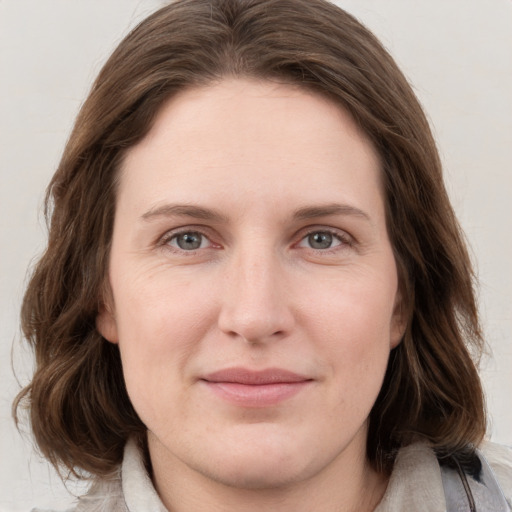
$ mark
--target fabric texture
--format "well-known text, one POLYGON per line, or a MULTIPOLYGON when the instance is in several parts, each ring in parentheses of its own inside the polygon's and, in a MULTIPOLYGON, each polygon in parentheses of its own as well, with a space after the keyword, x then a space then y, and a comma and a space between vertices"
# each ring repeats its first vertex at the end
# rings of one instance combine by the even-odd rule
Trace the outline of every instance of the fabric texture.
MULTIPOLYGON (((416 443, 399 450, 386 493, 374 512, 446 512, 446 505, 440 467, 434 453, 426 444, 416 443)), ((134 442, 130 440, 126 446, 122 465, 117 474, 109 480, 101 480, 93 484, 87 495, 80 498, 74 512, 167 512, 154 488, 145 468, 142 455, 134 442)), ((487 442, 479 447, 495 475, 512 511, 512 449, 487 442)), ((472 486, 476 499, 478 496, 478 486, 472 486)), ((487 512, 487 509, 476 508, 480 512, 487 512)))

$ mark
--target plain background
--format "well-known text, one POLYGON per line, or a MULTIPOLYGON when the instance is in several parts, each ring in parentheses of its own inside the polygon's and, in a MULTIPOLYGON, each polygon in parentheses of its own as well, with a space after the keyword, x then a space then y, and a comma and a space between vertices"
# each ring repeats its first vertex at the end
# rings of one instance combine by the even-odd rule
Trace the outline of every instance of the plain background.
MULTIPOLYGON (((444 164, 449 193, 467 236, 480 278, 480 307, 486 335, 492 352, 482 363, 482 374, 488 398, 491 439, 512 445, 512 269, 512 1, 504 0, 338 0, 338 4, 354 14, 380 37, 411 81, 432 122, 444 164)), ((0 512, 29 511, 32 506, 66 508, 72 501, 54 472, 34 453, 29 436, 21 438, 10 417, 10 404, 19 387, 11 365, 22 383, 26 383, 32 367, 29 351, 20 344, 18 311, 29 265, 44 248, 45 232, 41 209, 44 189, 56 167, 76 113, 102 63, 127 31, 145 16, 166 2, 155 0, 0 0, 0 239, 1 243, 0 302, 0 512)), ((81 486, 69 485, 70 491, 79 492, 81 486)))

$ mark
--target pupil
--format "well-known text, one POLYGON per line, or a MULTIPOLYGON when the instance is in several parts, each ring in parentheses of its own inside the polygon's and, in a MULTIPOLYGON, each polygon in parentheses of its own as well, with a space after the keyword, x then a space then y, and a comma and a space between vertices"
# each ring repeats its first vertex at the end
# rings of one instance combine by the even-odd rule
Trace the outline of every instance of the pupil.
POLYGON ((332 244, 332 235, 329 233, 324 233, 320 232, 309 235, 309 242, 311 247, 317 249, 324 249, 329 248, 332 244))
POLYGON ((187 233, 180 235, 177 239, 177 243, 180 248, 186 250, 191 250, 198 249, 201 245, 201 235, 198 233, 187 233))

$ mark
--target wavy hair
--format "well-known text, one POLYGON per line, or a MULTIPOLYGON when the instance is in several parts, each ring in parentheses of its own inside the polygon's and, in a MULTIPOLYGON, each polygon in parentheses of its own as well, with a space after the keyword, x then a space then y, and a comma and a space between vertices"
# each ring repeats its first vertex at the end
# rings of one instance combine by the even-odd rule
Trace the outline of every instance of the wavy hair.
POLYGON ((431 130, 417 98, 395 62, 370 31, 349 14, 325 0, 178 0, 150 15, 122 41, 102 69, 80 111, 57 170, 47 191, 45 212, 49 228, 48 246, 33 272, 25 294, 22 309, 22 331, 35 352, 36 367, 32 382, 20 392, 13 406, 15 418, 23 407, 28 408, 33 433, 42 454, 58 468, 66 468, 76 475, 106 476, 119 465, 128 436, 145 437, 145 428, 131 404, 125 388, 118 347, 102 338, 94 324, 106 293, 106 280, 116 198, 116 183, 125 153, 148 133, 161 106, 180 89, 214 83, 227 76, 279 80, 325 95, 350 113, 378 150, 381 162, 388 229, 397 264, 407 323, 403 340, 391 353, 383 387, 370 415, 367 454, 374 467, 381 471, 390 470, 396 450, 419 437, 428 441, 441 456, 461 453, 482 440, 486 426, 482 389, 473 356, 478 356, 483 344, 475 302, 474 279, 464 239, 444 187, 440 161, 431 130))

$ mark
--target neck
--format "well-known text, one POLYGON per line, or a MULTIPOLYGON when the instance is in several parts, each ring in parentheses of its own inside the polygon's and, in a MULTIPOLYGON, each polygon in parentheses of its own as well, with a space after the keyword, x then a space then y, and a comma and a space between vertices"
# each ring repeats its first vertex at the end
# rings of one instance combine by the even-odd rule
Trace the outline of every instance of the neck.
POLYGON ((363 455, 351 446, 333 460, 319 472, 306 478, 292 479, 286 484, 275 487, 232 485, 195 470, 169 454, 162 446, 156 446, 150 435, 149 443, 154 483, 160 497, 169 512, 184 512, 192 510, 199 512, 226 512, 230 511, 259 512, 266 510, 274 512, 369 512, 373 511, 381 500, 387 486, 388 478, 375 472, 363 455))

